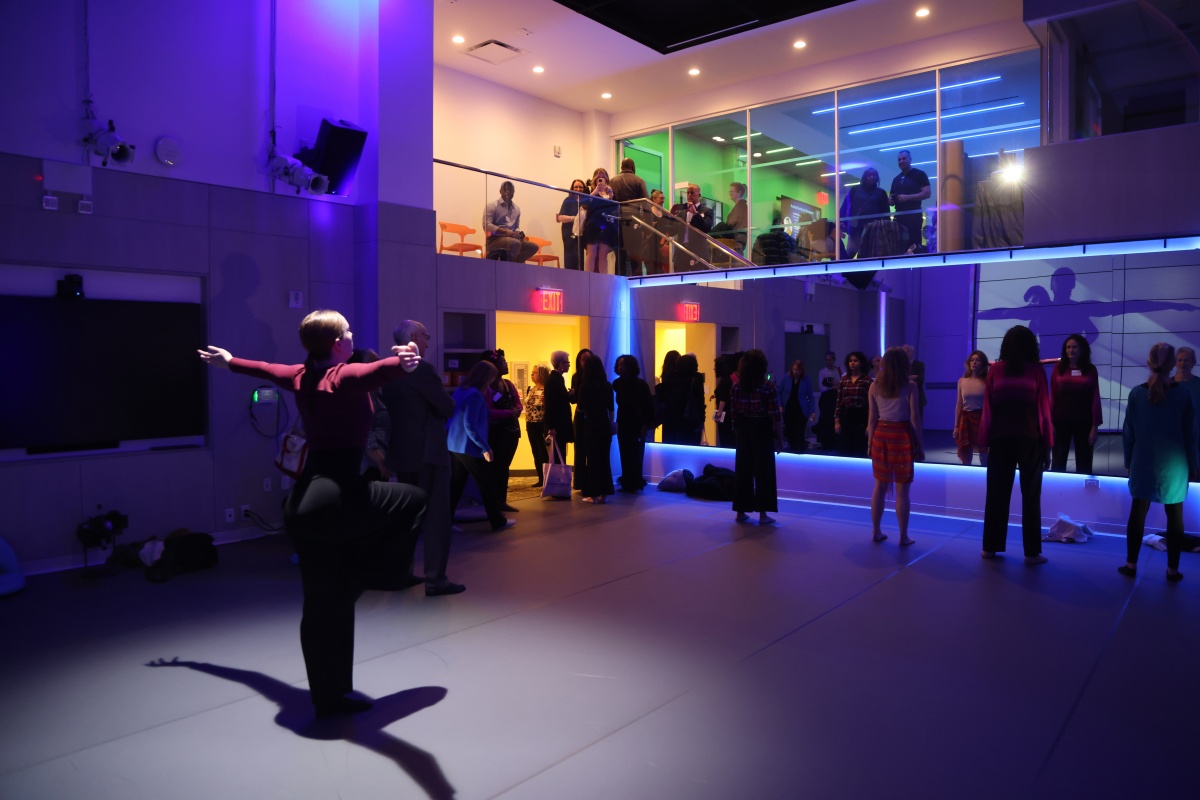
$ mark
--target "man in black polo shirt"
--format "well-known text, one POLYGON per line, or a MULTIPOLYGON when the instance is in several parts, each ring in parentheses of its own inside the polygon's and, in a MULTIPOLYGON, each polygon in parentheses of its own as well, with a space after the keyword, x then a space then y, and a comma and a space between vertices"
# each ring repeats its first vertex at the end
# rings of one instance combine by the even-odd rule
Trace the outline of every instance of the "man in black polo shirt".
POLYGON ((930 182, 926 173, 911 166, 911 153, 907 150, 900 150, 898 154, 898 163, 901 173, 895 177, 891 185, 890 202, 895 209, 894 219, 904 227, 908 234, 909 242, 919 252, 923 251, 921 233, 923 222, 922 201, 929 198, 931 194, 930 182))

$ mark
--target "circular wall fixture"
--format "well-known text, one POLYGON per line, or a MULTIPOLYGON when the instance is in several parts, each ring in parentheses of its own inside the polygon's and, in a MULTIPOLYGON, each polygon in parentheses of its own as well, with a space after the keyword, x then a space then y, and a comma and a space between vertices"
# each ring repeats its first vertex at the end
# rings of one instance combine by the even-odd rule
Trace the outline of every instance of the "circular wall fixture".
POLYGON ((176 139, 168 137, 162 137, 155 143, 155 155, 158 161, 164 165, 170 167, 174 167, 180 164, 182 156, 182 150, 180 144, 176 139))

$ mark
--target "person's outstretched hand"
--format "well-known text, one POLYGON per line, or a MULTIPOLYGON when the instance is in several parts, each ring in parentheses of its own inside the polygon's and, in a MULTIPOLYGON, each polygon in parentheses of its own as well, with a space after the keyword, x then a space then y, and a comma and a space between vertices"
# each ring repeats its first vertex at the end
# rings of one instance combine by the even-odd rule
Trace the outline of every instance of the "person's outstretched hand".
POLYGON ((397 345, 392 347, 392 351, 399 359, 402 367, 408 372, 414 371, 420 363, 420 358, 419 349, 413 342, 406 345, 397 345))
POLYGON ((224 368, 228 368, 232 357, 229 351, 219 347, 209 345, 206 350, 198 350, 197 352, 204 362, 213 366, 224 368))

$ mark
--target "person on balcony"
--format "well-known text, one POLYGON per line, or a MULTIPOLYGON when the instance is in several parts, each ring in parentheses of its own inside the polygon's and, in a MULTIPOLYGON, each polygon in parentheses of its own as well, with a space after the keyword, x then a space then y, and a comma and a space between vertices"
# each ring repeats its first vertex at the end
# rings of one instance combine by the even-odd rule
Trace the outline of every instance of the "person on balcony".
POLYGON ((500 199, 487 204, 483 217, 483 226, 487 236, 486 251, 486 258, 523 263, 537 252, 537 246, 526 239, 524 232, 520 230, 520 209, 513 201, 515 190, 512 181, 504 181, 499 189, 500 199))
MULTIPOLYGON (((646 260, 644 252, 649 239, 646 234, 637 230, 632 221, 623 218, 620 227, 620 237, 617 264, 618 274, 629 276, 635 273, 641 274, 641 263, 646 260)), ((612 179, 610 184, 613 194, 613 199, 622 203, 631 201, 648 199, 649 191, 644 180, 635 173, 635 161, 631 158, 624 158, 621 162, 619 174, 612 179)))
MULTIPOLYGON (((713 209, 702 202, 700 186, 690 182, 687 190, 685 203, 679 203, 672 206, 670 213, 687 224, 687 226, 706 234, 712 230, 714 223, 713 209)), ((687 254, 677 253, 675 261, 675 272, 695 270, 695 260, 687 254)), ((680 243, 687 247, 689 243, 688 231, 686 229, 680 237, 680 243)), ((694 254, 698 248, 707 254, 708 247, 694 245, 687 248, 694 254)), ((695 237, 698 241, 701 237, 695 237)))

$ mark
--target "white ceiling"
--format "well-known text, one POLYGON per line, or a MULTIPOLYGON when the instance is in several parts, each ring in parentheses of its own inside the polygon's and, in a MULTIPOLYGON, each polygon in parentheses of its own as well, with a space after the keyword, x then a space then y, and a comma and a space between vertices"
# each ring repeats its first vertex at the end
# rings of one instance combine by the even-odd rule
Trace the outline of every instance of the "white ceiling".
POLYGON ((1021 19, 1022 0, 863 0, 664 56, 549 0, 436 0, 434 16, 434 62, 575 110, 598 110, 613 113, 646 107, 678 97, 872 51, 878 51, 984 25, 1021 19), (468 49, 493 38, 525 52, 497 66, 465 54, 468 49), (929 7, 931 15, 917 19, 915 9, 929 7), (808 44, 800 51, 792 46, 798 38, 808 44), (461 46, 451 41, 456 34, 466 38, 461 46), (686 73, 691 67, 702 70, 695 78, 686 73), (538 64, 546 70, 539 75, 531 70, 538 64), (599 96, 605 91, 614 95, 607 101, 599 96))

